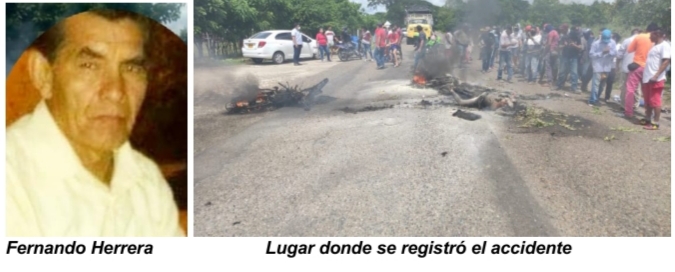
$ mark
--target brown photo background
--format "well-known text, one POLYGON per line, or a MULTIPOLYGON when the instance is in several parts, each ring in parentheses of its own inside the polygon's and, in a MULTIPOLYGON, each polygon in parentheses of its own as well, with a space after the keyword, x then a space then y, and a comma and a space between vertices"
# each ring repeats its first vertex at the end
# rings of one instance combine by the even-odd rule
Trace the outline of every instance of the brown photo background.
POLYGON ((35 107, 40 100, 40 95, 30 81, 27 70, 27 63, 23 53, 38 36, 57 22, 77 13, 98 8, 118 9, 132 11, 153 19, 158 22, 152 25, 151 48, 148 56, 151 63, 150 73, 154 75, 149 81, 146 97, 130 139, 133 146, 138 150, 154 160, 160 167, 173 191, 175 200, 180 210, 180 223, 187 234, 187 134, 187 83, 187 34, 182 39, 160 23, 167 23, 178 19, 183 4, 110 4, 106 3, 30 4, 7 4, 7 61, 6 66, 8 70, 6 101, 6 126, 8 126, 35 107))

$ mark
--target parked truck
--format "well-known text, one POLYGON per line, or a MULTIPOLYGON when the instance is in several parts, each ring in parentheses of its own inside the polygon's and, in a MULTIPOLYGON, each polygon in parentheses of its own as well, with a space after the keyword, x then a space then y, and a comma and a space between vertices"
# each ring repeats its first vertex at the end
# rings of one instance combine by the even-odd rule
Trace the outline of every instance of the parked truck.
POLYGON ((431 9, 421 6, 414 6, 406 8, 406 15, 405 20, 407 32, 406 39, 406 43, 409 45, 415 44, 418 40, 419 34, 416 29, 418 25, 423 27, 422 28, 428 39, 430 37, 433 30, 433 17, 431 9))

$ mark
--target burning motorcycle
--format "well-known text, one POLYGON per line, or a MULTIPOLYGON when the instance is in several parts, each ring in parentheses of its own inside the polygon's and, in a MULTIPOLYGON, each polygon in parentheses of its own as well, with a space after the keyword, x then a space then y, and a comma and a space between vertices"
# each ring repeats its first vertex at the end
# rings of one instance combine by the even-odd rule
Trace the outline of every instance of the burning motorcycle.
POLYGON ((329 82, 327 77, 317 84, 307 89, 300 90, 297 85, 294 88, 287 84, 286 85, 279 83, 280 87, 276 86, 271 89, 262 89, 254 99, 238 101, 229 104, 225 107, 228 113, 246 113, 267 110, 273 110, 282 107, 295 106, 300 105, 306 110, 310 110, 314 103, 317 96, 322 93, 322 88, 329 82))

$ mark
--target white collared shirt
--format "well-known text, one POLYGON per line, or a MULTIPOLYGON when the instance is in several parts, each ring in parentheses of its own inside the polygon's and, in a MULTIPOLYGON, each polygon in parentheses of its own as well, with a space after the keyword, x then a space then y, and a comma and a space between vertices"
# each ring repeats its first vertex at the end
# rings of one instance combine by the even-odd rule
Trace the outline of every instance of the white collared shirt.
POLYGON ((185 236, 179 224, 178 210, 170 188, 156 164, 146 157, 133 149, 128 141, 115 151, 113 176, 109 187, 85 169, 64 134, 58 127, 48 109, 45 102, 41 101, 32 114, 25 115, 7 129, 6 148, 6 236, 81 236, 95 237, 106 236, 142 237, 161 236, 185 236))

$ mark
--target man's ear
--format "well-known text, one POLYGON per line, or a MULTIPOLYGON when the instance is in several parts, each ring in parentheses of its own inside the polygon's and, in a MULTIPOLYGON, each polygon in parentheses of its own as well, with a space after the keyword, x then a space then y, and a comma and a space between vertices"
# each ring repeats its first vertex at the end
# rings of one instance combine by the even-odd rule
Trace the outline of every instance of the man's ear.
POLYGON ((36 50, 28 50, 28 70, 31 82, 36 89, 38 89, 41 95, 44 99, 48 99, 52 97, 52 83, 53 75, 51 65, 48 60, 43 54, 36 50))

